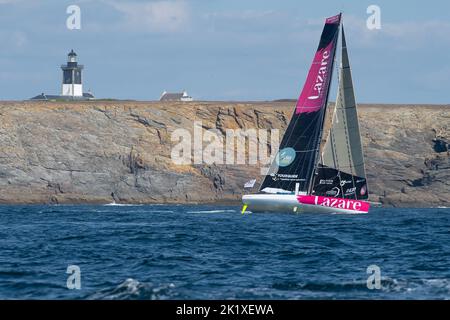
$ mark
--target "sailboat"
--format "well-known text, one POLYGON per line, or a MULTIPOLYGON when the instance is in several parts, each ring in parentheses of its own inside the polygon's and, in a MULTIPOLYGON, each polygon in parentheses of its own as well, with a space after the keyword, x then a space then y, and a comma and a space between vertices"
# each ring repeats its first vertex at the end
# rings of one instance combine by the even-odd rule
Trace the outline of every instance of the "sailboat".
POLYGON ((305 83, 295 107, 292 117, 283 137, 277 154, 257 193, 243 195, 243 212, 274 212, 349 213, 368 213, 370 205, 358 119, 356 104, 344 30, 341 24, 342 13, 326 19, 322 35, 305 83), (327 112, 328 97, 332 78, 339 33, 341 33, 341 56, 337 97, 333 112, 327 112), (327 114, 331 115, 331 124, 325 133, 327 114))

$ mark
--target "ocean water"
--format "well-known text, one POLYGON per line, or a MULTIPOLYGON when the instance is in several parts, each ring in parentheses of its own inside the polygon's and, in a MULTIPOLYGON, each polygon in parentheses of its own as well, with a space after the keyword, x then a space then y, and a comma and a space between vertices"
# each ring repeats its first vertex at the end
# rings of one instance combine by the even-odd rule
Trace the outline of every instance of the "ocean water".
POLYGON ((407 209, 375 208, 365 215, 313 214, 239 214, 240 207, 230 206, 85 206, 0 206, 0 299, 448 299, 450 295, 450 209, 407 209), (77 265, 80 271, 80 289, 67 289, 67 267, 77 265), (367 268, 375 264, 380 270, 380 289, 369 289, 367 268))

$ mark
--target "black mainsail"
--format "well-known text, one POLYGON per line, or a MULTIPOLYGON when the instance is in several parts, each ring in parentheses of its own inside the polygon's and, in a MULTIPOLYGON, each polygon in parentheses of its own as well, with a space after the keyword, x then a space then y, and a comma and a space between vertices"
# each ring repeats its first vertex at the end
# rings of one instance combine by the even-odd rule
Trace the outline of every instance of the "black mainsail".
POLYGON ((304 86, 297 103, 292 118, 282 139, 278 153, 268 173, 260 187, 260 191, 271 190, 293 192, 298 185, 298 191, 305 192, 310 191, 314 171, 316 167, 323 127, 332 73, 341 18, 340 14, 327 19, 321 37, 320 42, 311 66, 304 86))

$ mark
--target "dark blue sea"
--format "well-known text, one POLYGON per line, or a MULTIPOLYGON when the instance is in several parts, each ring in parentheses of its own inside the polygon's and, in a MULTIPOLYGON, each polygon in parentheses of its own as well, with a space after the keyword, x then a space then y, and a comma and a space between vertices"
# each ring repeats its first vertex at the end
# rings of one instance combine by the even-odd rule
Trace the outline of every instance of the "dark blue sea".
POLYGON ((448 299, 450 295, 450 209, 409 209, 375 208, 365 215, 311 214, 240 214, 238 207, 232 206, 84 206, 0 206, 0 299, 448 299), (66 274, 69 265, 79 268, 79 289, 68 289, 67 280, 72 274, 66 274), (373 277, 378 275, 378 290, 373 277))

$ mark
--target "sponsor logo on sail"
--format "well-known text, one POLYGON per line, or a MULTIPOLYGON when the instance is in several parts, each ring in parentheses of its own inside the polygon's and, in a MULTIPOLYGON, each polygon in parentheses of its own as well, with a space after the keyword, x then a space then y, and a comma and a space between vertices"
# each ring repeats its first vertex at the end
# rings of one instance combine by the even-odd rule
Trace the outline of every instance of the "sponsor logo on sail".
POLYGON ((315 83, 313 87, 315 94, 308 97, 309 100, 315 100, 321 97, 322 90, 326 79, 327 79, 328 73, 328 64, 330 56, 330 52, 327 50, 325 50, 322 55, 321 67, 319 68, 317 77, 316 78, 315 83))
POLYGON ((367 186, 365 185, 363 185, 360 190, 360 195, 362 195, 362 196, 366 194, 367 190, 367 186))
POLYGON ((352 181, 345 180, 341 180, 340 182, 340 186, 344 186, 346 184, 352 183, 352 181))
MULTIPOLYGON (((298 174, 277 174, 279 177, 284 178, 296 179, 298 178, 298 174)), ((299 180, 303 181, 306 179, 300 179, 299 180)))
POLYGON ((280 174, 274 173, 269 176, 271 176, 273 181, 284 180, 290 180, 301 181, 305 181, 305 179, 304 178, 300 179, 298 179, 298 174, 280 174))
POLYGON ((332 185, 334 181, 332 180, 324 179, 320 179, 319 184, 328 185, 332 185))
POLYGON ((352 187, 354 188, 350 188, 346 190, 345 195, 347 195, 354 194, 356 191, 356 187, 352 187))
POLYGON ((337 197, 339 195, 340 191, 341 190, 337 187, 334 187, 333 189, 326 191, 326 195, 328 196, 337 197))
POLYGON ((290 147, 280 150, 276 158, 277 165, 280 167, 284 167, 288 166, 295 160, 296 154, 295 150, 292 148, 290 147))

